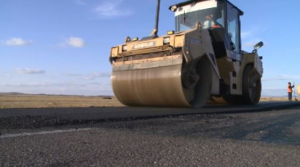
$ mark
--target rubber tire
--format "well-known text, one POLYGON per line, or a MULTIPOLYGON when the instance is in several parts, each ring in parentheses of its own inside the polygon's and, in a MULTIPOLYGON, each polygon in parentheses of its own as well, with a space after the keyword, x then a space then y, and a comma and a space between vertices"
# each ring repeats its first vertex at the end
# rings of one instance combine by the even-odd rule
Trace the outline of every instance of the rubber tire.
POLYGON ((256 89, 254 93, 254 97, 249 91, 249 83, 248 79, 249 79, 252 68, 253 67, 249 65, 247 66, 246 66, 243 73, 242 84, 242 95, 229 95, 223 96, 223 98, 227 103, 235 105, 243 105, 248 104, 253 105, 258 103, 260 99, 261 95, 261 78, 257 79, 256 84, 256 89))
POLYGON ((249 78, 251 78, 251 73, 252 67, 249 65, 245 67, 243 74, 242 82, 243 102, 241 103, 246 104, 257 104, 259 102, 261 95, 261 80, 260 78, 256 80, 256 87, 254 89, 256 90, 252 90, 252 92, 250 92, 249 83, 249 78))

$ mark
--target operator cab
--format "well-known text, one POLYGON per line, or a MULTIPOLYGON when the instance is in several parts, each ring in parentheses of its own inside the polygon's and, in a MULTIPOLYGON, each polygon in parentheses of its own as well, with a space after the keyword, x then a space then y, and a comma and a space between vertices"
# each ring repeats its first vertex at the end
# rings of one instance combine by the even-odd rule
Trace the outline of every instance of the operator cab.
POLYGON ((170 8, 175 14, 176 32, 179 32, 195 28, 197 22, 200 22, 202 26, 202 29, 207 29, 210 33, 211 36, 215 54, 217 58, 227 56, 232 59, 240 61, 242 60, 241 53, 242 53, 241 48, 240 25, 240 16, 243 15, 243 12, 227 0, 189 0, 191 1, 184 2, 177 4, 171 6, 170 8))

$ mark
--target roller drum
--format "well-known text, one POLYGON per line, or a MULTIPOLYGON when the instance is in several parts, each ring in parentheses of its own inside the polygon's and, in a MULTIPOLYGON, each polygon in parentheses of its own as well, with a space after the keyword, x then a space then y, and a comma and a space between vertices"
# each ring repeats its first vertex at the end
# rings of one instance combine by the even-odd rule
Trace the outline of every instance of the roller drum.
POLYGON ((208 61, 200 61, 200 62, 196 70, 199 74, 200 78, 195 87, 191 89, 186 88, 182 80, 183 76, 182 71, 183 67, 182 62, 182 57, 180 57, 181 61, 169 60, 164 60, 160 62, 125 65, 115 66, 111 77, 113 90, 115 95, 119 101, 125 105, 130 106, 175 107, 191 107, 200 108, 205 104, 210 95, 211 83, 211 68, 208 61), (177 62, 175 63, 169 63, 171 62, 177 62))
POLYGON ((185 97, 182 89, 181 78, 181 64, 169 66, 144 69, 124 71, 114 71, 112 75, 112 80, 113 90, 116 96, 119 100, 122 103, 129 106, 162 106, 185 107, 189 107, 189 103, 185 99, 185 97))

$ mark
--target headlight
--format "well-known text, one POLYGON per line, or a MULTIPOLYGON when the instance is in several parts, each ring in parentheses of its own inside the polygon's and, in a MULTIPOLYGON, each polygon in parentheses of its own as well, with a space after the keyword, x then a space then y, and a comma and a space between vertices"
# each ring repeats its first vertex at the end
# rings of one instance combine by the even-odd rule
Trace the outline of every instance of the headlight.
POLYGON ((171 5, 170 10, 174 12, 177 10, 177 6, 175 5, 173 6, 172 7, 171 5))
POLYGON ((123 45, 122 48, 123 53, 125 51, 127 51, 127 45, 123 45))
POLYGON ((137 37, 133 38, 132 37, 132 41, 138 41, 140 39, 137 37))
POLYGON ((170 37, 167 37, 163 39, 163 44, 166 45, 170 44, 170 37))
POLYGON ((174 31, 172 30, 170 31, 168 31, 167 34, 169 35, 173 35, 174 33, 174 31))

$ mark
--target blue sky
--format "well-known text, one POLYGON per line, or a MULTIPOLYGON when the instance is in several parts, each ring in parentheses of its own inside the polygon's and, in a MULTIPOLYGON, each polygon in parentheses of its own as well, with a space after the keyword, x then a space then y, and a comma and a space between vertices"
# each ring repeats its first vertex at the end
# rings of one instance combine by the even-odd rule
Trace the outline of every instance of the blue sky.
MULTIPOLYGON (((111 47, 123 43, 126 36, 137 37, 148 36, 153 28, 156 0, 62 0, 58 1, 50 0, 1 0, 0 13, 0 92, 46 93, 51 94, 98 95, 113 95, 110 83, 111 66, 108 61, 111 47)), ((234 0, 230 1, 246 13, 242 17, 242 33, 243 49, 250 52, 254 44, 264 40, 265 46, 258 51, 264 57, 263 96, 279 96, 286 95, 287 81, 295 82, 297 86, 300 82, 299 54, 300 50, 300 26, 299 22, 300 14, 299 9, 300 1, 292 0, 286 1, 280 0, 272 1, 250 0, 234 0)), ((181 1, 179 0, 162 0, 159 34, 163 35, 169 30, 174 29, 174 14, 166 8, 171 5, 181 1)))

